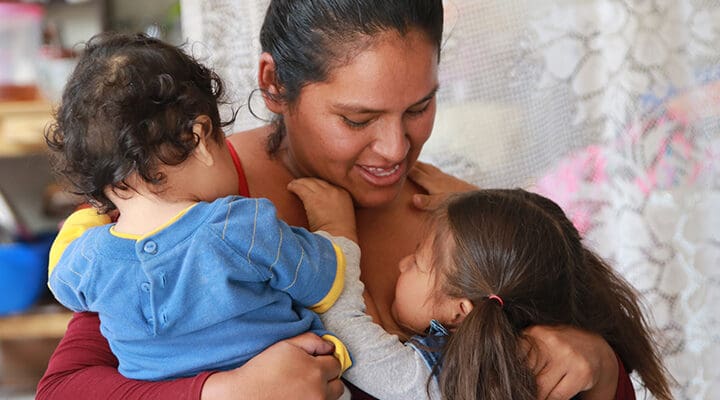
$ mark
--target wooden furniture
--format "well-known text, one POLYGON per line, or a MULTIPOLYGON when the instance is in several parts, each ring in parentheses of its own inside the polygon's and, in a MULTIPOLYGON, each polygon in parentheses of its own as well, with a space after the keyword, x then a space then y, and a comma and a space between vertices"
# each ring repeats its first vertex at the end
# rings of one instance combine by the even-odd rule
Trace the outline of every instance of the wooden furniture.
POLYGON ((52 307, 46 306, 13 316, 0 317, 0 341, 7 340, 50 339, 61 338, 64 334, 72 313, 58 306, 52 307))
POLYGON ((46 147, 44 140, 44 132, 46 128, 52 121, 52 108, 51 104, 43 100, 32 101, 0 102, 0 157, 6 156, 19 156, 43 152, 46 147))
MULTIPOLYGON (((22 101, 0 102, 0 157, 20 157, 44 152, 46 148, 44 137, 45 128, 52 122, 52 105, 43 99, 34 101, 22 101)), ((68 311, 55 303, 39 305, 24 313, 11 316, 0 316, 0 341, 30 340, 37 339, 60 339, 63 335, 72 314, 68 311)))
POLYGON ((4 395, 26 395, 28 399, 34 392, 39 380, 47 367, 49 358, 65 332, 67 324, 72 314, 57 304, 38 305, 30 310, 18 315, 0 317, 0 399, 5 398, 4 395))

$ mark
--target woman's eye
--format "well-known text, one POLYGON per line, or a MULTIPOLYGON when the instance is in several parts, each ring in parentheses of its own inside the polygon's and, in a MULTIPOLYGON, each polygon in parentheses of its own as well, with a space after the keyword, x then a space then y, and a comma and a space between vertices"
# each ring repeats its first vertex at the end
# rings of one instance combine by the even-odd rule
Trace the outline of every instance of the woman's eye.
POLYGON ((423 105, 422 106, 422 107, 407 109, 406 113, 413 116, 422 114, 429 109, 430 101, 429 101, 423 105))
POLYGON ((367 120, 363 121, 358 121, 352 120, 344 116, 342 116, 343 122, 350 127, 353 128, 357 129, 362 128, 368 125, 372 120, 372 119, 367 120))

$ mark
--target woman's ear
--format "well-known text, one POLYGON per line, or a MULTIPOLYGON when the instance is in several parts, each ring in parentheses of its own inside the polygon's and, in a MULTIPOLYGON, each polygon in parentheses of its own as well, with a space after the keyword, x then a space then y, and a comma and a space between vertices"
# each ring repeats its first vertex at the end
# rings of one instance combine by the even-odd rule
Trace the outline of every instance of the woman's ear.
POLYGON ((209 147, 213 139, 211 138, 214 127, 210 118, 206 115, 200 115, 194 120, 192 130, 194 135, 198 137, 198 143, 196 147, 193 151, 193 157, 194 157, 203 164, 209 167, 214 166, 214 159, 213 152, 211 152, 209 147))
POLYGON ((260 56, 258 74, 258 82, 266 107, 272 112, 276 114, 281 114, 283 111, 283 103, 280 98, 281 92, 280 86, 277 80, 276 65, 272 55, 264 51, 260 56))

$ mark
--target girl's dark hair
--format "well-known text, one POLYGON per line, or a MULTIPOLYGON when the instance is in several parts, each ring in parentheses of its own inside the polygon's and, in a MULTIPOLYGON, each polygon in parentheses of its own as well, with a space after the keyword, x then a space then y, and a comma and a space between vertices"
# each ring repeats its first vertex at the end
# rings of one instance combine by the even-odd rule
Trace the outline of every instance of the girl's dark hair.
POLYGON ((221 141, 224 135, 221 128, 234 122, 220 120, 218 103, 223 94, 223 83, 214 72, 176 47, 142 34, 133 35, 102 33, 89 40, 79 61, 64 89, 61 104, 55 115, 55 122, 46 130, 45 137, 53 156, 53 166, 57 174, 66 179, 72 192, 85 196, 87 200, 104 212, 116 208, 103 191, 108 188, 126 190, 130 187, 125 179, 136 172, 142 180, 152 184, 161 184, 166 178, 157 168, 161 165, 178 165, 187 159, 197 145, 199 138, 191 131, 195 120, 200 115, 208 116, 212 124, 211 139, 221 141))
MULTIPOLYGON (((372 40, 377 34, 393 30, 403 35, 414 29, 421 30, 437 48, 439 56, 443 27, 443 7, 441 0, 271 0, 261 29, 260 38, 262 51, 270 54, 275 62, 276 79, 281 90, 278 100, 291 104, 297 99, 303 86, 315 82, 324 82, 333 68, 347 64, 361 51, 373 43, 372 40)), ((267 149, 271 154, 276 152, 285 133, 282 117, 277 115, 275 132, 270 136, 267 149)))
POLYGON ((438 231, 450 232, 454 248, 444 250, 437 260, 449 260, 440 266, 442 272, 442 291, 454 297, 470 299, 475 307, 450 337, 443 351, 440 385, 444 399, 536 399, 535 379, 519 346, 524 329, 532 325, 568 325, 600 334, 617 353, 628 371, 637 371, 648 390, 660 399, 671 399, 667 372, 661 362, 647 323, 641 311, 636 291, 595 254, 582 245, 580 235, 558 205, 544 197, 518 189, 514 190, 483 190, 460 195, 450 200, 446 207, 435 216, 436 224, 447 224, 438 231), (504 302, 503 306, 487 296, 497 294, 504 302))

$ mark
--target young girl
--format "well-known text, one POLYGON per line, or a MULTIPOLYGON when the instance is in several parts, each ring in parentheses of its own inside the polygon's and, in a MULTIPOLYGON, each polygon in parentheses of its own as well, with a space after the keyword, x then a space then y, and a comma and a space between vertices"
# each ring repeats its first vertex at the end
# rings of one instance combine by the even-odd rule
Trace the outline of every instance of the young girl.
MULTIPOLYGON (((84 196, 100 211, 119 210, 117 223, 89 228, 77 239, 75 233, 97 224, 98 213, 93 209, 81 210, 68 218, 51 252, 50 289, 61 303, 72 310, 99 312, 102 332, 118 360, 121 374, 135 379, 161 380, 194 375, 207 370, 234 370, 274 343, 311 330, 335 344, 335 353, 344 369, 351 363, 345 347, 328 333, 313 310, 323 312, 335 301, 342 288, 345 255, 350 259, 358 246, 348 240, 325 237, 289 226, 277 218, 275 208, 268 200, 229 195, 238 192, 247 195, 247 188, 236 188, 241 169, 231 145, 224 140, 217 105, 223 87, 217 75, 177 48, 150 37, 105 34, 92 38, 67 84, 55 123, 46 136, 59 173, 68 180, 73 191, 84 196)), ((325 228, 326 232, 355 237, 352 207, 325 228)))
MULTIPOLYGON (((345 290, 333 308, 321 317, 328 328, 334 330, 353 353, 355 364, 344 377, 375 397, 384 399, 435 398, 454 399, 536 399, 536 383, 526 358, 527 350, 520 345, 524 329, 532 325, 569 325, 602 335, 611 345, 628 371, 637 371, 649 391, 659 399, 670 399, 667 377, 640 309, 637 293, 604 262, 582 244, 579 234, 557 204, 539 195, 517 190, 479 190, 453 196, 433 216, 426 236, 414 253, 402 260, 392 309, 395 319, 413 336, 404 347, 396 336, 387 334, 365 314, 357 265, 347 265, 345 290)), ((306 207, 310 224, 326 224, 330 217, 323 214, 329 205, 322 202, 334 189, 327 184, 306 178, 292 183, 289 188, 300 196, 306 207)), ((621 397, 634 398, 631 383, 619 382, 621 397)), ((591 392, 583 393, 583 398, 612 398, 613 394, 591 392)))

